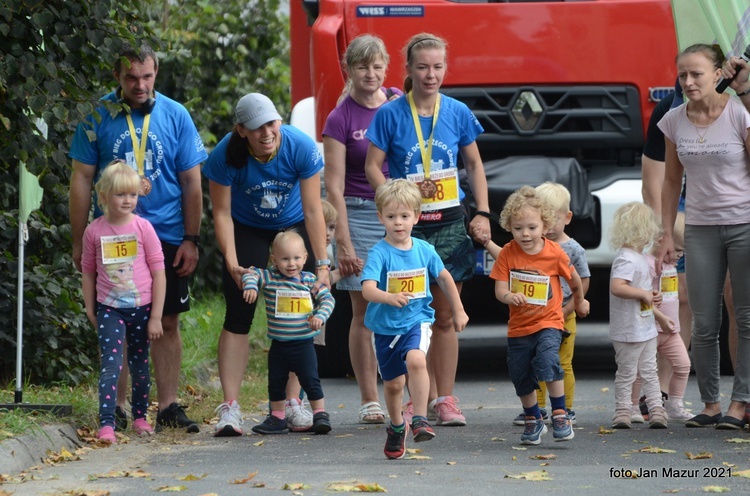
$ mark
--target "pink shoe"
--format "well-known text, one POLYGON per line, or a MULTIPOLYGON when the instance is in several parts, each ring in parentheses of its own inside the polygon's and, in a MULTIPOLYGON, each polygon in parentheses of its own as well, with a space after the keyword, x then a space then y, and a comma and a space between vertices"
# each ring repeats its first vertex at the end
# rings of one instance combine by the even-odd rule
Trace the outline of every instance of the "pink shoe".
POLYGON ((413 405, 410 399, 407 403, 402 406, 402 415, 405 422, 410 425, 412 421, 414 413, 413 405))
POLYGON ((438 425, 451 426, 466 426, 466 420, 461 411, 456 405, 457 400, 452 396, 448 396, 443 401, 435 403, 435 409, 438 416, 436 424, 438 425))
POLYGON ((150 424, 149 424, 145 418, 139 418, 134 420, 133 425, 133 429, 136 434, 141 437, 154 435, 154 430, 150 424))
POLYGON ((100 429, 97 436, 100 441, 111 444, 116 444, 116 438, 114 432, 114 428, 110 426, 105 426, 100 429))

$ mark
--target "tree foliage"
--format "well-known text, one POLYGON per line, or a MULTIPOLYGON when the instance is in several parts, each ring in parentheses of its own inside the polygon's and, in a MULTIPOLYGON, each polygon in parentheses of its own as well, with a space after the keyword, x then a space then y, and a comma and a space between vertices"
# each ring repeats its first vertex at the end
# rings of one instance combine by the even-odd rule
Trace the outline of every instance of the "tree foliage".
MULTIPOLYGON (((67 197, 70 174, 69 147, 76 124, 93 110, 99 98, 115 86, 111 67, 124 42, 148 41, 161 55, 156 89, 178 101, 186 102, 208 148, 232 128, 232 107, 244 93, 262 91, 278 103, 280 113, 288 109, 287 22, 277 14, 278 0, 244 2, 229 0, 171 2, 167 0, 73 0, 0 0, 0 120, 0 273, 5 274, 0 280, 0 381, 11 379, 15 371, 18 252, 18 163, 25 162, 29 171, 39 176, 44 192, 43 206, 30 217, 26 250, 24 297, 24 372, 27 379, 37 382, 56 381, 78 383, 95 373, 98 356, 95 335, 85 317, 80 290, 80 276, 73 267, 67 197), (41 117, 48 125, 47 137, 39 133, 34 122, 41 117)), ((217 287, 219 274, 216 249, 206 248, 196 277, 197 287, 217 287)), ((204 245, 215 246, 208 208, 205 201, 204 245)))

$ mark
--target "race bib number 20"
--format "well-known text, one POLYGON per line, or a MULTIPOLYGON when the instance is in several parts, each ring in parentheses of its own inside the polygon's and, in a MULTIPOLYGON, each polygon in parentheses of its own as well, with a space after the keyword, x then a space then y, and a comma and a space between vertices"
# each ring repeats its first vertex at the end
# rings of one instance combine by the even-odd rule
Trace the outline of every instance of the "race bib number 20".
POLYGON ((402 271, 389 271, 387 274, 387 292, 393 294, 405 292, 412 293, 414 298, 425 298, 427 285, 427 268, 418 269, 402 271))

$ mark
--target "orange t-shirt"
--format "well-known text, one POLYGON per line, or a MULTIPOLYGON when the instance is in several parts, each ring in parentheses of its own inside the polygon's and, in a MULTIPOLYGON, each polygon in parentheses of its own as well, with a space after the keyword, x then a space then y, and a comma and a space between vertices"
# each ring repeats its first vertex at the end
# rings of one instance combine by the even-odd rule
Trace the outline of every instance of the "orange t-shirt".
POLYGON ((504 246, 490 275, 491 279, 511 283, 511 272, 516 273, 516 278, 520 280, 516 289, 523 287, 527 298, 535 298, 538 302, 546 300, 546 304, 527 304, 519 307, 510 305, 510 317, 508 325, 508 337, 519 337, 529 335, 546 328, 564 329, 562 305, 562 291, 560 281, 560 275, 570 282, 572 269, 569 257, 557 243, 545 239, 544 247, 538 254, 532 255, 526 254, 514 240, 504 246), (547 295, 539 295, 539 289, 547 288, 547 295))

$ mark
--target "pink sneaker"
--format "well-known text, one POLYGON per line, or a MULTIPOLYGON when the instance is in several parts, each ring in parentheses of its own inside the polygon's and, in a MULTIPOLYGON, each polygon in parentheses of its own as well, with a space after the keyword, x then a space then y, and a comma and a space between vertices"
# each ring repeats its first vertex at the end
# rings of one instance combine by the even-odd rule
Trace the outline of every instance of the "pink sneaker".
POLYGON ((114 432, 114 428, 110 426, 105 426, 100 429, 98 433, 98 440, 111 444, 116 444, 116 438, 114 432))
POLYGON ((145 418, 139 418, 134 420, 133 425, 133 429, 136 434, 141 437, 150 436, 154 435, 154 430, 150 424, 149 424, 145 418))
POLYGON ((457 399, 452 396, 448 396, 443 401, 435 403, 435 409, 438 416, 436 424, 438 425, 451 426, 466 426, 466 420, 461 411, 456 405, 457 399))
POLYGON ((410 425, 412 421, 414 413, 413 405, 410 399, 407 403, 402 406, 402 415, 405 422, 410 425))

